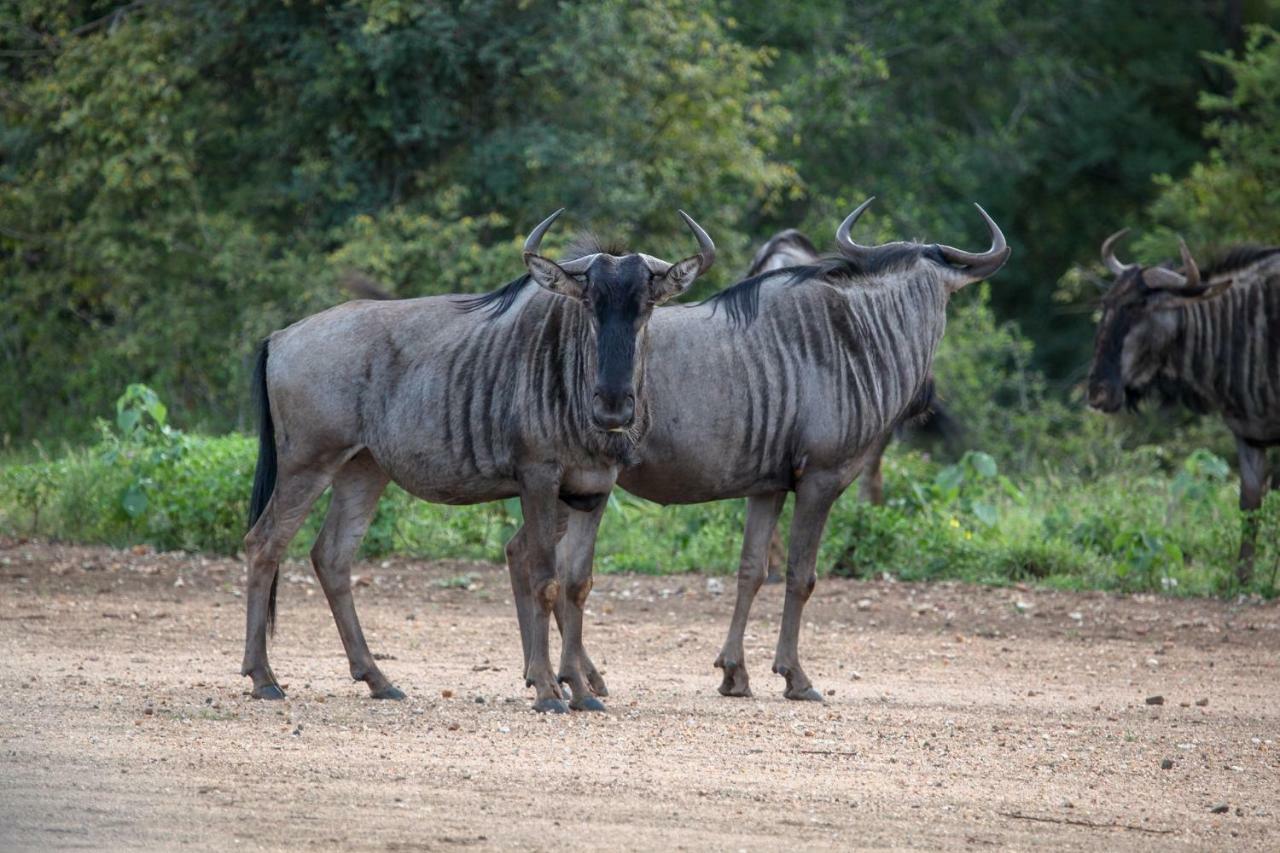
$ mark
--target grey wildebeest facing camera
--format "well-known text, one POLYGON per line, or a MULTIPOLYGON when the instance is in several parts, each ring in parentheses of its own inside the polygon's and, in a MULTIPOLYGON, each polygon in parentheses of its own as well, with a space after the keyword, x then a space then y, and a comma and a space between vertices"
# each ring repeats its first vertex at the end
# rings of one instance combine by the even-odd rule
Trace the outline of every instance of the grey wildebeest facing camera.
MULTIPOLYGON (((652 347, 663 356, 650 364, 646 389, 657 417, 637 450, 637 462, 620 472, 618 483, 629 492, 665 505, 747 497, 747 521, 739 569, 737 599, 727 639, 715 665, 724 670, 721 694, 750 696, 742 640, 751 603, 765 576, 767 549, 788 491, 796 494, 788 553, 785 606, 772 670, 786 678, 786 698, 822 700, 801 667, 797 648, 802 610, 814 587, 817 552, 830 509, 927 382, 935 350, 944 332, 947 298, 958 289, 996 273, 1009 257, 1008 244, 993 220, 979 207, 993 242, 982 254, 905 241, 866 247, 853 242, 849 231, 870 203, 868 199, 837 230, 838 257, 751 277, 698 305, 673 305, 656 311, 649 325, 652 347)), ((605 687, 582 646, 580 606, 590 583, 595 535, 602 510, 570 513, 568 530, 557 551, 564 588, 557 612, 564 640, 560 673, 577 692, 583 681, 599 693, 605 687)))
POLYGON ((1125 406, 1134 407, 1151 392, 1168 402, 1179 402, 1200 413, 1218 412, 1235 437, 1241 477, 1240 507, 1246 511, 1237 568, 1238 579, 1246 584, 1252 577, 1257 529, 1257 517, 1248 511, 1259 509, 1267 486, 1267 448, 1280 443, 1280 247, 1238 247, 1201 272, 1184 243, 1180 242, 1183 270, 1122 263, 1115 256, 1115 244, 1128 232, 1125 228, 1102 243, 1102 259, 1116 279, 1103 298, 1088 386, 1088 404, 1110 414, 1125 406))
MULTIPOLYGON (((534 228, 523 248, 527 274, 489 295, 470 298, 448 295, 396 301, 354 301, 312 316, 270 336, 261 349, 254 380, 260 407, 260 450, 245 546, 248 568, 246 645, 242 673, 252 678, 255 698, 284 697, 268 663, 266 641, 274 616, 279 561, 318 497, 332 484, 332 501, 311 556, 347 654, 353 678, 365 681, 375 698, 403 698, 374 662, 357 619, 351 589, 350 567, 384 487, 392 481, 420 499, 446 504, 471 504, 519 496, 524 524, 506 548, 529 685, 536 689, 535 709, 559 712, 567 709, 547 657, 549 615, 558 595, 554 550, 570 507, 589 508, 603 504, 617 473, 652 420, 645 393, 647 323, 655 306, 685 290, 714 261, 714 243, 690 217, 680 214, 699 242, 697 254, 673 264, 648 255, 590 251, 558 264, 538 254, 540 241, 560 210, 534 228)), ((584 693, 573 697, 576 708, 600 705, 584 693)))

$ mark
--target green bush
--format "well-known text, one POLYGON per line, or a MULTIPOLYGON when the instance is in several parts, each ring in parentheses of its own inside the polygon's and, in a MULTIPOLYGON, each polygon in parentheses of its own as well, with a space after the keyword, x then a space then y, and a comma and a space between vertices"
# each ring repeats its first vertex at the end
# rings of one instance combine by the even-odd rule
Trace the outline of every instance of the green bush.
MULTIPOLYGON (((1235 591, 1234 564, 1241 527, 1236 484, 1224 459, 1200 448, 1174 462, 1167 447, 1145 446, 1120 456, 1111 470, 1084 474, 1068 465, 1005 475, 994 455, 970 450, 953 464, 940 464, 921 452, 894 447, 884 462, 885 505, 865 505, 851 489, 833 508, 819 559, 819 571, 864 578, 888 574, 907 580, 955 578, 987 583, 1036 582, 1060 586, 1191 594, 1219 594, 1235 591)), ((0 474, 0 529, 7 533, 122 546, 147 542, 158 548, 233 554, 240 550, 257 443, 244 435, 210 437, 180 432, 167 424, 167 409, 147 387, 132 384, 117 403, 115 423, 99 422, 100 439, 93 447, 6 466, 0 474)), ((743 500, 664 508, 618 491, 610 499, 597 546, 597 571, 732 572, 738 564, 745 512, 743 500)), ((519 502, 514 499, 466 508, 424 503, 392 485, 384 495, 362 547, 365 558, 397 553, 427 559, 456 557, 502 561, 504 544, 520 523, 519 502)), ((1256 591, 1273 594, 1280 553, 1271 536, 1260 537, 1256 591)), ((291 548, 294 556, 305 556, 319 529, 329 499, 322 498, 291 548)), ((1280 526, 1280 496, 1272 493, 1259 511, 1264 532, 1280 526)))

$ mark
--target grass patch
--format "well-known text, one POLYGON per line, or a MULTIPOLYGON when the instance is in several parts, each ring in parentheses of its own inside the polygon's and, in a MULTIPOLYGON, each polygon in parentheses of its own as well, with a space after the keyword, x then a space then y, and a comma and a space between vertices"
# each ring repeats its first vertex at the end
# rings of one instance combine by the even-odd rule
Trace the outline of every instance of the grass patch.
MULTIPOLYGON (((1280 554, 1272 536, 1260 535, 1256 581, 1249 590, 1238 590, 1233 579, 1242 520, 1236 506, 1238 483, 1223 460, 1207 450, 1194 450, 1179 460, 1157 447, 1130 452, 1107 472, 1047 469, 1010 479, 989 454, 969 452, 956 464, 941 465, 922 453, 895 447, 885 460, 885 506, 860 503, 852 489, 834 506, 819 559, 819 572, 870 578, 886 573, 905 580, 959 579, 990 584, 1029 582, 1065 588, 1219 595, 1243 591, 1273 595, 1280 554)), ((122 547, 144 542, 161 549, 235 554, 241 547, 257 442, 239 434, 215 437, 182 433, 168 427, 163 406, 138 385, 122 398, 115 424, 99 423, 100 439, 94 446, 7 464, 0 473, 0 529, 6 533, 122 547)), ((605 514, 597 550, 597 571, 728 573, 737 566, 745 513, 743 500, 664 508, 616 491, 605 514)), ((463 558, 502 561, 503 546, 521 523, 516 499, 471 507, 449 507, 421 502, 393 485, 384 495, 362 548, 366 558, 400 554, 424 559, 463 558)), ((329 499, 321 500, 291 548, 295 556, 305 555, 316 535, 329 499)), ((1280 496, 1271 494, 1260 511, 1264 534, 1280 521, 1280 496)), ((464 588, 471 580, 462 574, 445 583, 464 588)), ((780 526, 787 530, 789 507, 780 526)))

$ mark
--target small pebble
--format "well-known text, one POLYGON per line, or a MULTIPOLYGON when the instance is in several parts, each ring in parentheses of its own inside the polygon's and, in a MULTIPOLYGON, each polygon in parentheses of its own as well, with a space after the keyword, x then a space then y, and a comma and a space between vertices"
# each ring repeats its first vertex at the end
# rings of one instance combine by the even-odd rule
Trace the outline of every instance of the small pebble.
POLYGON ((1229 812, 1229 805, 1224 803, 1215 806, 1210 809, 1210 812, 1214 814, 1225 814, 1229 812))
POLYGON ((1208 698, 1203 698, 1196 700, 1195 705, 1199 707, 1204 707, 1208 706, 1209 702, 1208 698))
POLYGON ((1162 770, 1169 770, 1173 768, 1174 764, 1173 760, 1169 758, 1166 758, 1161 761, 1161 766, 1160 764, 1162 770))
POLYGON ((485 704, 485 700, 483 696, 476 695, 474 699, 475 704, 485 704))
POLYGON ((1154 695, 1146 698, 1145 703, 1149 705, 1159 706, 1164 704, 1165 700, 1162 695, 1154 695))
POLYGON ((453 691, 449 689, 443 689, 441 692, 442 697, 447 699, 453 697, 453 691))

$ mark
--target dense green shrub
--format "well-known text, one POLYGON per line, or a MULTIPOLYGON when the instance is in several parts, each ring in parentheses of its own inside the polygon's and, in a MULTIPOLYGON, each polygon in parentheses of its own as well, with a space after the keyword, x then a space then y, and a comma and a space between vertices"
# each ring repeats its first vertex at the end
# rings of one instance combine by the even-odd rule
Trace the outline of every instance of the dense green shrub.
MULTIPOLYGON (((1241 520, 1235 505, 1238 489, 1223 458, 1198 449, 1171 466, 1166 449, 1151 445, 1123 457, 1124 465, 1085 477, 1067 468, 1003 475, 995 456, 971 450, 953 464, 942 465, 917 451, 896 448, 885 457, 885 506, 862 504, 852 489, 834 507, 820 555, 818 570, 862 578, 887 573, 903 579, 959 578, 994 583, 1033 581, 1058 585, 1205 594, 1231 591, 1241 520)), ((257 444, 243 435, 212 437, 181 433, 167 424, 167 410, 149 389, 135 384, 120 398, 114 423, 100 422, 97 444, 53 458, 7 465, 0 473, 0 532, 121 545, 145 542, 161 548, 234 554, 240 549, 257 444)), ((617 491, 610 499, 597 548, 597 570, 668 573, 689 571, 728 572, 737 567, 745 512, 742 500, 663 508, 617 491)), ((393 486, 384 495, 362 549, 367 558, 396 552, 426 559, 462 557, 501 561, 503 545, 520 523, 518 500, 466 507, 425 504, 393 486)), ((1280 548, 1262 536, 1257 590, 1273 592, 1280 548)), ((295 556, 305 555, 317 533, 328 501, 323 498, 292 546, 295 556)), ((1260 512, 1266 530, 1280 525, 1280 496, 1271 495, 1260 512)))

